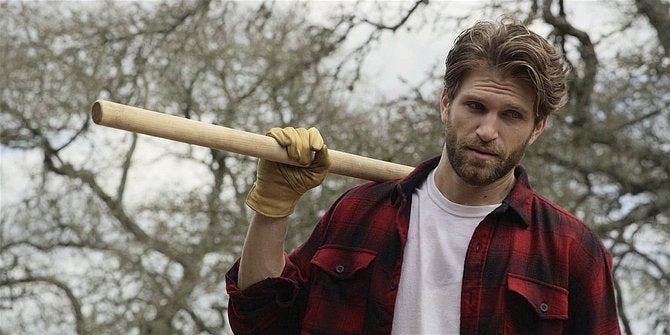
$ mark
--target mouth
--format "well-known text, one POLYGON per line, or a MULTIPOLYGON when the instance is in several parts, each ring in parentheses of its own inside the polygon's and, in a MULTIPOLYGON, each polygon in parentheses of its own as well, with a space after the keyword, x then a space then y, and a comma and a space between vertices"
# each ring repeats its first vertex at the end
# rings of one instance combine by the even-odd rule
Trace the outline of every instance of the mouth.
POLYGON ((467 146, 467 149, 473 153, 476 157, 483 159, 492 159, 498 156, 498 154, 494 152, 495 151, 483 147, 473 146, 467 146))

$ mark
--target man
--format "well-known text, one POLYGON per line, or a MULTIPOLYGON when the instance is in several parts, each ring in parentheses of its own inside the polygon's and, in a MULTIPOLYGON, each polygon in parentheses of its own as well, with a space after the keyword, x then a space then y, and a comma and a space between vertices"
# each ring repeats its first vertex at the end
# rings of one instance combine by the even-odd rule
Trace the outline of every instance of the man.
POLYGON ((238 333, 341 334, 619 334, 611 273, 611 258, 596 236, 577 218, 537 194, 529 185, 526 173, 519 163, 526 149, 543 132, 550 114, 565 105, 565 69, 559 53, 545 40, 516 22, 479 22, 459 36, 446 61, 445 87, 440 100, 441 121, 445 124, 445 141, 441 157, 422 163, 406 178, 382 183, 368 183, 352 189, 335 202, 318 223, 308 241, 286 256, 283 249, 289 214, 304 191, 321 184, 329 165, 326 146, 316 129, 273 128, 270 133, 304 169, 260 160, 256 181, 246 203, 257 212, 250 225, 240 260, 227 274, 230 325, 238 333))

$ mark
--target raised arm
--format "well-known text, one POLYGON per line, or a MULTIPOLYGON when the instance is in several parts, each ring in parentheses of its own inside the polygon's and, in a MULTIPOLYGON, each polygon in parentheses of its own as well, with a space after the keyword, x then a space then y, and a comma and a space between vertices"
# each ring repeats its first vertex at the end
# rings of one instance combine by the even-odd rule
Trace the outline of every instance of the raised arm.
POLYGON ((288 222, 287 216, 291 214, 301 196, 307 191, 321 184, 327 174, 330 164, 327 148, 317 128, 308 129, 287 127, 287 128, 272 128, 267 135, 274 138, 286 150, 289 157, 302 166, 296 166, 273 162, 263 159, 259 161, 256 180, 247 197, 246 204, 256 212, 252 219, 244 243, 239 265, 238 288, 244 289, 264 279, 279 276, 284 268, 284 244, 288 222))

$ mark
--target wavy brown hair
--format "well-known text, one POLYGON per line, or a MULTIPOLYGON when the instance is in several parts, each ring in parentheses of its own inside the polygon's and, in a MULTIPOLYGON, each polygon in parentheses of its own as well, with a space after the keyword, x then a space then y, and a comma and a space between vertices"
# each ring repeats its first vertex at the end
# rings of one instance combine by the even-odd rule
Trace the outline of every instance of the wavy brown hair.
POLYGON ((524 25, 519 23, 513 19, 505 17, 496 22, 490 21, 479 21, 458 36, 446 59, 446 71, 444 77, 445 88, 450 100, 454 99, 462 81, 468 73, 480 67, 497 69, 504 75, 508 75, 528 82, 535 92, 536 98, 534 102, 535 113, 537 122, 563 107, 566 102, 566 77, 567 71, 561 54, 546 39, 531 31, 524 25))

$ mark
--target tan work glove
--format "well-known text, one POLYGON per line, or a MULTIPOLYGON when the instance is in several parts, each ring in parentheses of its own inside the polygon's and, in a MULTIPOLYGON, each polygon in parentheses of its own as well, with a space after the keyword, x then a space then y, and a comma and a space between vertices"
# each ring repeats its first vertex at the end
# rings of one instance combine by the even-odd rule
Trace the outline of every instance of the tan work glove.
POLYGON ((257 171, 257 178, 246 199, 246 204, 258 213, 270 217, 285 217, 292 213, 300 197, 307 191, 321 184, 327 174, 330 164, 327 148, 319 131, 315 128, 309 129, 288 127, 283 129, 279 128, 272 128, 266 135, 274 138, 281 146, 286 148, 289 158, 304 166, 300 167, 260 159, 257 171), (316 152, 312 160, 312 151, 316 152))

